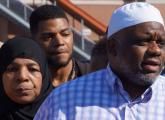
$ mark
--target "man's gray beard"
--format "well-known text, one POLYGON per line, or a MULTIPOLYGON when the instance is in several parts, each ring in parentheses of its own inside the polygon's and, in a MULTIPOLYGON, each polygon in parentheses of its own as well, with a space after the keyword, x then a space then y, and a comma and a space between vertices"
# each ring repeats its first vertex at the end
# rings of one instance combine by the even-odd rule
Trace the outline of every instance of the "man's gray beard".
POLYGON ((144 86, 148 86, 152 85, 155 81, 157 77, 152 77, 152 78, 145 75, 141 73, 132 73, 126 72, 128 73, 125 73, 126 78, 131 82, 136 84, 139 85, 144 86))
POLYGON ((63 62, 57 61, 53 59, 49 58, 48 60, 48 64, 55 68, 59 68, 64 67, 68 65, 71 59, 71 57, 65 62, 63 62))
MULTIPOLYGON (((139 73, 137 71, 136 73, 132 71, 128 68, 128 66, 123 63, 120 63, 120 69, 124 72, 122 74, 124 75, 126 79, 127 79, 131 82, 138 85, 145 86, 149 86, 153 84, 158 76, 161 72, 160 70, 160 73, 157 73, 157 76, 153 77, 151 77, 146 74, 140 73, 140 70, 139 73)), ((162 69, 163 71, 163 68, 162 69)))

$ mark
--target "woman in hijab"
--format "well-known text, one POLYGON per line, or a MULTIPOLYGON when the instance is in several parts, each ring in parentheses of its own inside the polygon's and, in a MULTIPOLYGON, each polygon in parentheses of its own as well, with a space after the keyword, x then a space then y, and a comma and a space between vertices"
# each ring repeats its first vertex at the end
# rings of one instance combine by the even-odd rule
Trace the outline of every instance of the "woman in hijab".
POLYGON ((32 120, 35 114, 42 103, 47 96, 53 88, 51 84, 50 75, 46 61, 46 58, 44 53, 37 43, 34 41, 28 38, 22 37, 17 37, 7 41, 2 47, 0 51, 0 120, 32 120))

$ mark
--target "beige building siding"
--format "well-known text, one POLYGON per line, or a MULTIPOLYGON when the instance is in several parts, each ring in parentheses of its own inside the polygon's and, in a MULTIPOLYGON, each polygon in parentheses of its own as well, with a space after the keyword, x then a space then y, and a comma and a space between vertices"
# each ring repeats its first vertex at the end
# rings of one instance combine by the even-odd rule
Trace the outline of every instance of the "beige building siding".
POLYGON ((108 25, 109 19, 111 15, 114 10, 115 9, 120 5, 79 5, 79 7, 85 11, 90 15, 95 18, 99 21, 103 23, 104 25, 108 25))
MULTIPOLYGON (((113 11, 118 7, 121 5, 78 5, 79 7, 95 18, 101 22, 105 25, 108 25, 109 20, 113 11)), ((161 12, 161 13, 163 17, 165 22, 165 4, 154 4, 161 12)))

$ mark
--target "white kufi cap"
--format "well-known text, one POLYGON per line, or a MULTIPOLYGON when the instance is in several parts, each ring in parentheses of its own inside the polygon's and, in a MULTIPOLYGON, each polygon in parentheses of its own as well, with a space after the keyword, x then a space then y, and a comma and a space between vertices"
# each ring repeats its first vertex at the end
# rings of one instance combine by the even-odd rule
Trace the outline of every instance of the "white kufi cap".
POLYGON ((163 18, 162 17, 159 10, 157 8, 150 4, 145 2, 134 2, 122 6, 115 10, 112 15, 109 23, 107 36, 108 38, 115 33, 121 30, 122 29, 135 25, 146 22, 154 21, 159 23, 163 25, 164 26, 163 18))

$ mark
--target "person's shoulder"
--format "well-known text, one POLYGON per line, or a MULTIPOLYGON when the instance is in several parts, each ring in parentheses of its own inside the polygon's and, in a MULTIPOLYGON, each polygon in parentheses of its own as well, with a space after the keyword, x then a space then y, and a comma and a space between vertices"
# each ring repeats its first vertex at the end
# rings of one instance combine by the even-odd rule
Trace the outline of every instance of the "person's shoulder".
POLYGON ((161 75, 159 75, 156 80, 154 84, 157 84, 155 85, 159 87, 156 87, 160 90, 163 90, 164 92, 165 88, 165 76, 161 75))
MULTIPOLYGON (((83 105, 92 105, 93 103, 93 99, 99 99, 102 95, 103 94, 107 96, 109 95, 108 90, 107 88, 107 90, 103 90, 103 88, 105 89, 104 84, 102 77, 104 77, 105 71, 106 70, 101 70, 96 72, 88 74, 84 76, 77 78, 76 79, 63 84, 53 90, 46 100, 42 105, 36 117, 36 119, 43 116, 46 118, 45 116, 53 118, 53 117, 57 117, 57 116, 61 117, 61 112, 65 117, 67 114, 67 113, 72 116, 72 115, 76 114, 72 112, 74 112, 76 106, 83 105), (105 91, 107 92, 105 93, 104 91, 105 91), (47 115, 42 115, 45 114, 47 115)), ((99 104, 100 102, 96 103, 99 104)))
POLYGON ((101 70, 88 74, 85 75, 68 82, 61 85, 52 91, 55 92, 52 94, 56 95, 60 95, 63 94, 63 95, 68 93, 69 92, 75 92, 80 91, 87 88, 89 89, 89 88, 93 89, 94 85, 98 85, 98 86, 102 83, 100 82, 104 82, 101 80, 105 78, 102 77, 105 77, 106 72, 105 72, 106 70, 105 69, 101 70), (80 89, 81 88, 83 89, 80 89))
MULTIPOLYGON (((96 93, 101 96, 101 95, 103 92, 104 91, 108 91, 105 86, 106 86, 105 82, 103 77, 105 77, 105 70, 101 70, 99 71, 85 75, 63 84, 60 86, 54 89, 52 93, 50 94, 48 102, 49 103, 54 104, 52 105, 56 104, 56 106, 57 106, 62 103, 66 104, 68 100, 69 101, 79 102, 79 100, 85 99, 92 98, 93 94, 96 93)), ((65 108, 65 106, 61 106, 61 108, 65 108)))
POLYGON ((163 75, 159 75, 158 77, 158 81, 162 83, 165 83, 165 76, 163 75))

